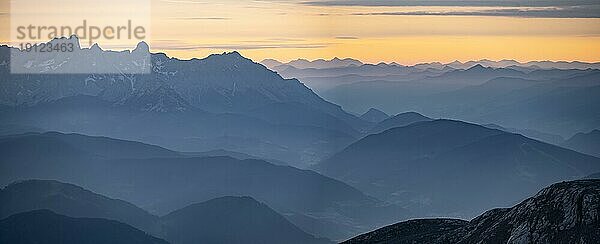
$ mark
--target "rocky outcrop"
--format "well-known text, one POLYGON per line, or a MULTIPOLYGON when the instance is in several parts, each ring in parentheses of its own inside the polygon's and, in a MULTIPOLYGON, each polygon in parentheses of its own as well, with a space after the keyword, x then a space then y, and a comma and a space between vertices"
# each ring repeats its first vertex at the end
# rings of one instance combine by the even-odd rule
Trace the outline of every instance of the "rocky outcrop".
POLYGON ((600 180, 580 180, 558 183, 542 190, 535 196, 530 198, 511 208, 491 210, 468 222, 462 222, 458 220, 413 220, 386 227, 357 237, 350 240, 345 243, 489 243, 600 243, 600 180))

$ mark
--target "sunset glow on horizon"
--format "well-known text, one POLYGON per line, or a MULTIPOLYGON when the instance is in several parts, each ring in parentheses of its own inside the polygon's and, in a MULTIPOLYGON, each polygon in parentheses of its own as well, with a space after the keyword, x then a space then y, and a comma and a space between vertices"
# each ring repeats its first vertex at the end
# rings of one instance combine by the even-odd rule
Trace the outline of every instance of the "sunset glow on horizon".
MULTIPOLYGON (((588 13, 556 13, 553 7, 543 6, 518 9, 515 15, 513 7, 465 6, 361 6, 366 4, 309 3, 300 1, 206 1, 183 0, 152 0, 151 37, 148 41, 153 52, 164 52, 171 56, 186 59, 234 50, 256 61, 270 58, 282 61, 305 59, 355 58, 367 63, 394 62, 407 65, 426 62, 445 62, 487 59, 494 60, 510 59, 523 62, 538 60, 600 62, 600 19, 588 13)), ((6 23, 10 18, 9 0, 1 0, 0 15, 1 22, 0 35, 3 43, 9 43, 10 29, 6 23)), ((111 44, 99 43, 105 49, 119 49, 111 44)), ((85 11, 87 6, 68 6, 76 10, 85 11)))

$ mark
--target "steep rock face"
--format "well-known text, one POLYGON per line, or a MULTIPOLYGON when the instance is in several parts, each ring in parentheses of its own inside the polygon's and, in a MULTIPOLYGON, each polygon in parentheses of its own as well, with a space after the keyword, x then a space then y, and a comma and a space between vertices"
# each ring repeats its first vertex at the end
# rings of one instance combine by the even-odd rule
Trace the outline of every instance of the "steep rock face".
POLYGON ((471 221, 468 226, 449 233, 440 239, 452 242, 473 243, 473 242, 492 243, 598 243, 600 239, 600 180, 586 180, 582 181, 563 182, 555 184, 543 190, 533 197, 510 209, 498 209, 489 211, 471 221))
POLYGON ((345 243, 412 243, 416 242, 437 243, 596 243, 600 242, 600 180, 580 180, 558 183, 544 189, 534 196, 511 208, 493 209, 468 222, 460 220, 438 220, 434 219, 424 220, 414 220, 403 222, 390 226, 353 238, 345 243))

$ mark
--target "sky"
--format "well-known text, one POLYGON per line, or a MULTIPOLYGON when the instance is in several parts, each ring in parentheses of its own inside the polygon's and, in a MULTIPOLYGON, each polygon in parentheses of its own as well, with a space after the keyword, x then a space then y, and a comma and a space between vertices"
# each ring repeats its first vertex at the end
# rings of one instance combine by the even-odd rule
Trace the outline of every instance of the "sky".
MULTIPOLYGON (((64 17, 71 13, 85 13, 94 17, 114 14, 111 9, 126 9, 134 5, 132 14, 140 15, 140 9, 148 10, 149 28, 148 42, 153 52, 164 52, 171 56, 187 59, 196 57, 201 58, 210 54, 236 50, 245 56, 257 61, 269 58, 285 61, 302 58, 311 60, 321 58, 348 57, 371 63, 390 62, 409 64, 438 61, 443 62, 489 59, 493 60, 512 59, 524 62, 538 60, 600 62, 600 0, 513 0, 509 1, 491 0, 428 0, 424 1, 406 0, 260 0, 256 1, 234 0, 217 1, 211 0, 151 0, 117 1, 113 4, 98 6, 71 0, 19 0, 19 4, 30 1, 29 9, 38 18, 45 11, 55 11, 64 17)), ((11 26, 7 23, 13 18, 10 0, 0 0, 0 38, 3 43, 10 43, 11 26)), ((123 45, 99 42, 100 46, 106 49, 120 49, 123 45)))

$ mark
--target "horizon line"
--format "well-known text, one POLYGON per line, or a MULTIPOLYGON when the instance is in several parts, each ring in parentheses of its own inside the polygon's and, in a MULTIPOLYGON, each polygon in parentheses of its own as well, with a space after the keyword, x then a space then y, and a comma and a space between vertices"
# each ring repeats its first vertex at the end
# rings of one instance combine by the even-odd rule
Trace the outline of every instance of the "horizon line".
MULTIPOLYGON (((391 65, 396 65, 410 67, 421 65, 433 64, 438 63, 442 65, 447 65, 458 62, 464 64, 471 62, 480 62, 485 61, 498 63, 505 61, 516 62, 520 64, 534 63, 537 62, 566 63, 570 64, 577 63, 595 65, 600 64, 600 60, 596 61, 569 60, 533 59, 525 61, 516 59, 506 58, 498 59, 488 58, 484 58, 464 60, 456 59, 452 61, 446 61, 434 60, 409 64, 401 61, 384 61, 372 62, 364 61, 359 58, 335 56, 323 57, 311 59, 304 57, 298 57, 290 59, 265 58, 261 60, 255 60, 242 54, 243 51, 233 49, 224 51, 215 51, 203 57, 197 57, 185 58, 174 55, 167 54, 168 49, 155 49, 155 52, 152 52, 152 48, 151 41, 143 40, 136 43, 135 47, 131 48, 118 49, 102 48, 101 44, 96 42, 88 47, 82 47, 81 42, 78 36, 74 34, 70 36, 55 37, 47 41, 42 41, 35 44, 48 43, 55 40, 68 39, 75 38, 79 44, 80 49, 88 49, 94 46, 98 47, 103 51, 113 51, 117 52, 126 51, 132 51, 138 46, 144 42, 150 49, 150 54, 163 54, 169 57, 181 60, 185 60, 204 59, 212 55, 216 55, 234 53, 239 53, 242 57, 247 58, 259 64, 267 60, 272 60, 283 64, 284 65, 296 61, 305 61, 309 62, 322 61, 330 62, 336 59, 343 61, 349 59, 360 62, 364 65, 378 65, 382 64, 391 65)), ((20 47, 12 46, 10 41, 0 40, 0 46, 6 46, 19 49, 20 47)))

